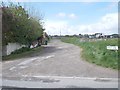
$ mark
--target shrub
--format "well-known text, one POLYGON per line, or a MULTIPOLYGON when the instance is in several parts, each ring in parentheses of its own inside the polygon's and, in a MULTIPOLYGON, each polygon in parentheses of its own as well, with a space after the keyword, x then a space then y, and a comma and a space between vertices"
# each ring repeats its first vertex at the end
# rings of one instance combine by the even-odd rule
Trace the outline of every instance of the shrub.
POLYGON ((16 50, 10 54, 18 54, 28 51, 32 50, 31 49, 27 47, 23 47, 20 49, 16 50))

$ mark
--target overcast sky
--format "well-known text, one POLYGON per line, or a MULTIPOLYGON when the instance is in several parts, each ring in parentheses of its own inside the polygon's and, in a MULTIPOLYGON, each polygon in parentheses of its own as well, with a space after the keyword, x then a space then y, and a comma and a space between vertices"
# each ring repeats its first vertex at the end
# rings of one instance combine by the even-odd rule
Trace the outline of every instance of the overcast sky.
POLYGON ((60 35, 60 30, 62 35, 66 35, 81 34, 89 34, 98 33, 109 34, 118 33, 118 3, 116 2, 28 2, 30 3, 26 3, 23 5, 32 9, 32 10, 36 10, 34 12, 34 14, 38 15, 41 13, 43 14, 44 18, 43 18, 45 23, 44 26, 46 30, 47 33, 51 35, 60 35))

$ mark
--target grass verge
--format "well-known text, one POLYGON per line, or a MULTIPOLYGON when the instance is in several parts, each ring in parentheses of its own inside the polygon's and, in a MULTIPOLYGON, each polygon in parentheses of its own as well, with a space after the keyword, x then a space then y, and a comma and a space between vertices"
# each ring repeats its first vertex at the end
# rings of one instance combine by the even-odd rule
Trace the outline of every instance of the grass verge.
POLYGON ((41 52, 39 51, 43 48, 41 47, 37 47, 32 49, 24 47, 25 48, 22 48, 13 52, 13 53, 7 56, 3 56, 2 59, 3 61, 10 60, 14 60, 20 58, 27 57, 33 54, 34 53, 41 52))
POLYGON ((118 70, 119 69, 120 71, 120 68, 118 68, 119 65, 118 64, 120 64, 120 63, 118 63, 118 58, 119 60, 118 54, 118 50, 117 52, 115 51, 108 50, 107 51, 106 46, 110 45, 113 46, 111 45, 116 46, 118 46, 118 39, 110 39, 106 40, 94 41, 81 41, 80 38, 72 37, 65 37, 61 39, 63 42, 69 43, 79 46, 83 49, 82 53, 82 57, 85 58, 86 61, 93 63, 97 65, 104 66, 102 67, 110 68, 118 70))

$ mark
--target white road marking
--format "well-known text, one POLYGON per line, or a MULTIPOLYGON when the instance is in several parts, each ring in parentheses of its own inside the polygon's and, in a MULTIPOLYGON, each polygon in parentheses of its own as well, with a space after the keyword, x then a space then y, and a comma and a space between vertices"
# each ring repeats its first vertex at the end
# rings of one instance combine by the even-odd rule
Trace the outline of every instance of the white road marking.
POLYGON ((8 70, 12 70, 16 68, 17 67, 12 67, 8 70))
POLYGON ((79 77, 73 76, 69 77, 61 76, 39 76, 35 75, 37 76, 33 76, 31 77, 42 78, 56 78, 60 79, 58 78, 67 79, 79 79, 92 80, 97 80, 95 79, 104 80, 114 80, 118 81, 118 78, 106 78, 94 77, 79 77))
MULTIPOLYGON (((18 64, 20 66, 21 65, 25 65, 30 63, 33 62, 33 61, 38 59, 39 61, 42 61, 40 60, 39 59, 42 59, 43 60, 54 57, 56 55, 48 55, 50 56, 42 57, 38 57, 30 59, 29 59, 18 64)), ((22 66, 21 68, 23 68, 22 66)))
POLYGON ((45 57, 45 59, 51 58, 55 56, 56 55, 52 55, 45 57))
POLYGON ((27 66, 20 66, 21 69, 27 68, 27 66))
POLYGON ((21 75, 24 77, 28 77, 28 75, 21 75))
MULTIPOLYGON (((58 79, 54 78, 54 80, 59 80, 58 82, 50 83, 39 82, 41 81, 38 82, 34 81, 27 80, 29 81, 20 80, 22 81, 18 80, 10 80, 2 79, 2 86, 8 86, 6 87, 10 86, 13 87, 17 87, 21 88, 19 87, 23 88, 21 87, 28 88, 68 88, 72 86, 78 87, 79 88, 83 87, 90 88, 118 88, 118 83, 117 81, 113 82, 115 81, 105 82, 97 82, 93 80, 76 79, 74 79, 70 78, 72 79, 67 78, 69 79, 65 78, 67 79, 62 78, 58 79)), ((48 78, 47 80, 49 81, 50 79, 48 78)))
MULTIPOLYGON (((56 55, 48 55, 50 56, 41 57, 37 58, 43 60, 54 57, 56 55)), ((39 61, 40 61, 40 60, 39 59, 39 61)))
POLYGON ((64 47, 57 47, 61 49, 62 48, 64 47))
POLYGON ((10 63, 14 61, 12 61, 6 61, 3 63, 10 63))
POLYGON ((32 62, 33 61, 39 58, 31 58, 33 59, 29 59, 25 61, 18 64, 19 65, 25 65, 32 62))

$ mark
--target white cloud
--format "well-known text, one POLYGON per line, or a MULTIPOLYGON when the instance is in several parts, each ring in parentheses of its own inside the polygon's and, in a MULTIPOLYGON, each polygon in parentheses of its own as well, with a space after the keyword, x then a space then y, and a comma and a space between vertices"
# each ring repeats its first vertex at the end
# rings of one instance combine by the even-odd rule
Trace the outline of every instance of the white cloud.
POLYGON ((66 13, 61 12, 56 15, 59 17, 65 17, 66 15, 66 13))
POLYGON ((95 25, 91 25, 92 28, 99 31, 99 32, 108 33, 117 33, 118 31, 118 14, 116 13, 112 13, 114 14, 108 14, 102 17, 100 22, 96 23, 95 25))
POLYGON ((74 13, 69 14, 63 13, 65 12, 61 12, 55 15, 58 17, 63 18, 67 17, 65 18, 68 18, 73 19, 77 17, 74 13))
POLYGON ((47 20, 45 24, 46 31, 48 34, 52 34, 53 35, 58 34, 59 35, 60 34, 60 30, 62 30, 64 28, 62 27, 68 24, 66 21, 55 21, 47 20))
POLYGON ((77 16, 73 13, 69 15, 69 18, 76 18, 77 16))
POLYGON ((110 9, 118 9, 118 2, 113 2, 109 4, 108 5, 108 6, 104 8, 103 9, 103 10, 110 11, 112 10, 110 9))
MULTIPOLYGON (((110 34, 119 32, 118 31, 118 14, 116 13, 112 14, 108 14, 102 17, 100 21, 96 23, 87 25, 83 25, 82 27, 83 27, 85 28, 79 28, 79 31, 83 31, 83 33, 87 33, 91 34, 92 33, 101 32, 105 34, 110 34)), ((80 27, 81 27, 81 25, 79 26, 80 27)))
POLYGON ((61 29, 61 33, 64 35, 69 34, 73 35, 74 34, 80 34, 78 33, 85 34, 91 34, 99 32, 102 33, 107 34, 118 33, 118 14, 116 13, 110 13, 112 14, 107 14, 100 19, 99 22, 93 23, 94 24, 82 25, 70 25, 69 22, 65 21, 50 21, 46 22, 46 26, 44 27, 46 27, 46 31, 53 35, 58 34, 59 36, 60 32, 61 29))

